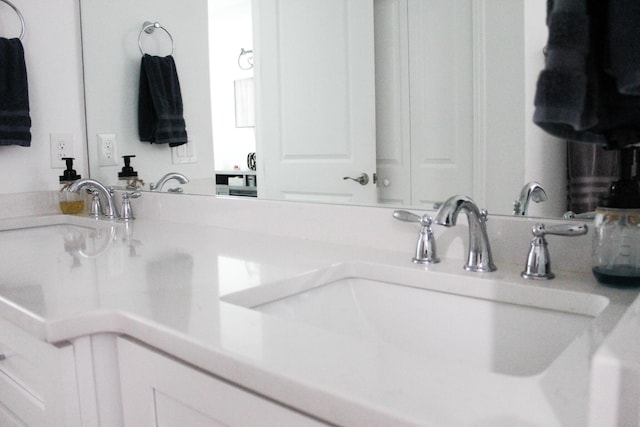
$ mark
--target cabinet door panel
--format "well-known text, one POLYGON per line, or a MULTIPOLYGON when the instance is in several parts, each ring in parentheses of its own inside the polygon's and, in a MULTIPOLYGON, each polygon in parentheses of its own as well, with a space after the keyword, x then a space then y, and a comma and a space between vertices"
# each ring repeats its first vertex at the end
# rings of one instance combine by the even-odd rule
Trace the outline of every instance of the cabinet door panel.
POLYGON ((225 424, 204 413, 200 412, 187 403, 178 400, 172 396, 167 395, 156 390, 154 394, 155 406, 155 411, 158 427, 190 426, 191 427, 225 427, 225 424))
POLYGON ((122 391, 124 422, 125 426, 136 427, 150 426, 167 427, 200 426, 204 427, 233 426, 249 426, 298 427, 327 425, 216 378, 133 342, 120 338, 118 342, 118 352, 122 391))

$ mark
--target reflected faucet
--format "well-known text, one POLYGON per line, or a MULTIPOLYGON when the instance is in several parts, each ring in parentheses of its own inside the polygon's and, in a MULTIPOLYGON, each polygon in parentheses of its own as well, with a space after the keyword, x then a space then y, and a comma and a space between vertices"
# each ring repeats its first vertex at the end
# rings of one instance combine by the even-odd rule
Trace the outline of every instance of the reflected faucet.
POLYGON ((513 215, 527 216, 529 202, 532 200, 536 203, 542 202, 548 199, 546 192, 540 183, 533 181, 524 185, 520 192, 518 199, 513 202, 513 215))
POLYGON ((166 174, 159 179, 157 183, 150 183, 150 190, 160 192, 167 181, 173 179, 177 180, 181 184, 185 184, 189 182, 189 179, 184 175, 180 173, 176 172, 171 172, 166 174))
POLYGON ((99 192, 103 196, 107 203, 107 213, 103 215, 109 219, 116 219, 117 215, 115 205, 114 196, 111 190, 98 181, 93 179, 81 179, 74 182, 67 188, 67 191, 72 192, 79 192, 82 188, 87 187, 93 188, 99 192))
POLYGON ((488 212, 485 210, 480 210, 472 199, 466 196, 457 195, 446 200, 438 210, 434 220, 435 223, 448 227, 456 225, 458 214, 463 210, 467 216, 469 227, 469 242, 467 262, 464 266, 464 270, 476 272, 490 272, 496 270, 493 260, 489 241, 486 229, 486 224, 488 212))

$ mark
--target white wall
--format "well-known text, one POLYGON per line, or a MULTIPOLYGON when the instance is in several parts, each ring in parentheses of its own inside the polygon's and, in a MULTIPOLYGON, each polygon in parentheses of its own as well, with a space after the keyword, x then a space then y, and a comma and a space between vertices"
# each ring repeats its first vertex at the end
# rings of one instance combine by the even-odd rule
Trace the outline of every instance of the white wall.
POLYGON ((544 0, 493 0, 486 2, 485 15, 486 36, 485 42, 485 106, 484 110, 485 130, 485 150, 482 156, 486 157, 484 179, 479 179, 480 191, 484 192, 484 197, 478 197, 477 201, 488 207, 490 213, 508 213, 524 184, 530 181, 539 181, 546 190, 549 199, 543 203, 529 205, 528 216, 556 217, 561 216, 565 209, 566 182, 565 175, 565 143, 548 135, 533 123, 533 106, 537 77, 544 65, 543 48, 546 43, 547 31, 545 24, 546 4, 544 0))
POLYGON ((490 213, 510 214, 512 210, 512 203, 517 197, 524 183, 524 171, 525 157, 524 148, 525 130, 524 107, 524 65, 523 61, 524 37, 523 31, 524 19, 523 2, 528 0, 493 0, 484 2, 484 52, 483 65, 484 103, 481 108, 483 116, 478 117, 484 127, 484 134, 479 136, 484 150, 480 155, 481 160, 478 164, 484 169, 477 183, 480 187, 478 193, 484 193, 484 197, 477 197, 477 201, 487 208, 490 213))
MULTIPOLYGON (((249 50, 253 49, 252 31, 251 0, 209 0, 209 41, 211 88, 211 95, 215 166, 215 170, 230 170, 236 165, 243 170, 247 170, 246 158, 248 153, 256 151, 255 133, 253 128, 235 128, 234 80, 247 78, 253 76, 253 69, 243 70, 238 65, 238 57, 242 48, 249 50)), ((242 65, 246 68, 246 64, 243 60, 242 65)))
MULTIPOLYGON (((29 95, 32 125, 32 147, 0 146, 0 168, 2 175, 0 182, 0 193, 14 193, 57 189, 59 185, 58 178, 63 169, 51 169, 49 133, 67 133, 73 135, 76 164, 75 169, 84 177, 88 177, 88 172, 84 120, 83 86, 78 0, 11 0, 20 10, 25 19, 26 29, 22 42, 24 46, 29 88, 29 95)), ((19 20, 12 10, 0 2, 0 35, 7 38, 16 37, 19 33, 19 20)))
MULTIPOLYGON (((176 171, 183 173, 193 180, 208 178, 211 182, 211 195, 215 189, 211 178, 213 174, 213 155, 208 75, 201 73, 209 68, 208 47, 207 0, 135 0, 82 0, 82 16, 85 69, 87 122, 92 178, 96 178, 109 185, 120 185, 117 174, 122 170, 122 160, 118 159, 118 166, 99 166, 97 159, 97 133, 116 133, 118 156, 137 155, 132 164, 146 184, 156 181, 167 172, 176 171), (139 141, 137 121, 138 93, 141 55, 138 45, 138 37, 145 21, 158 22, 170 32, 175 42, 174 56, 180 83, 187 131, 190 143, 195 145, 197 163, 177 165, 172 163, 171 148, 166 144, 153 144, 139 141)), ((143 33, 142 42, 146 53, 162 56, 171 54, 171 41, 161 29, 150 35, 143 33)))
POLYGON ((535 90, 538 76, 544 65, 543 49, 547 42, 548 35, 546 26, 541 24, 546 21, 546 2, 540 0, 534 1, 524 0, 526 17, 525 22, 525 112, 526 134, 525 148, 526 152, 525 175, 525 181, 539 181, 547 191, 548 199, 545 203, 530 204, 530 216, 558 217, 564 213, 567 207, 566 198, 566 142, 552 136, 533 123, 534 104, 535 90))

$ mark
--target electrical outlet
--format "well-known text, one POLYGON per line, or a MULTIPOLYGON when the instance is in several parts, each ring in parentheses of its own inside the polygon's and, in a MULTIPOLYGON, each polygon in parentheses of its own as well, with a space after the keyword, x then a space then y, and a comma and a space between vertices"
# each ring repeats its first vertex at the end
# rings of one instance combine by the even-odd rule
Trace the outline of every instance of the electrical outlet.
POLYGON ((51 168, 58 169, 63 169, 66 167, 66 163, 61 159, 68 157, 73 157, 73 135, 64 133, 50 133, 50 158, 51 168))
POLYGON ((116 136, 116 134, 98 134, 98 148, 99 166, 117 166, 118 164, 116 136))

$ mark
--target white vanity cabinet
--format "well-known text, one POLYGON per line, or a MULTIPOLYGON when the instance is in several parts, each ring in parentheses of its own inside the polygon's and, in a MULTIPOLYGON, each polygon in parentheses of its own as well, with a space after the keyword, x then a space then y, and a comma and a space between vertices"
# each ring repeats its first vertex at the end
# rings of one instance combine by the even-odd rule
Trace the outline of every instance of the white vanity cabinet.
POLYGON ((248 426, 259 427, 263 426, 286 427, 325 426, 328 425, 219 379, 154 350, 124 338, 117 339, 124 422, 125 427, 159 426, 163 427, 240 426, 248 426))
POLYGON ((74 351, 71 345, 55 346, 48 344, 33 337, 11 323, 0 318, 0 427, 26 426, 35 427, 66 426, 64 427, 81 426, 79 403, 76 384, 75 361, 74 351))

